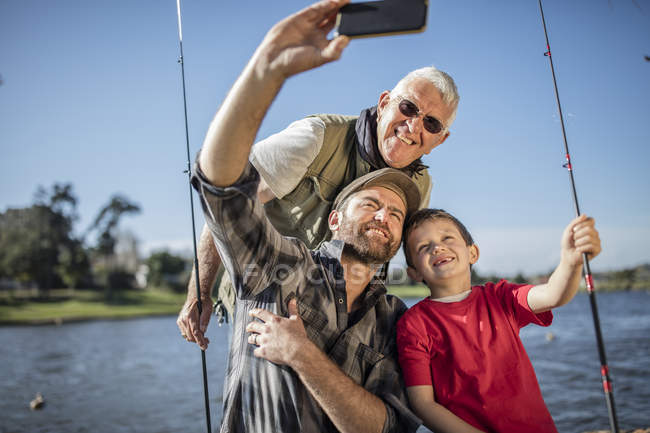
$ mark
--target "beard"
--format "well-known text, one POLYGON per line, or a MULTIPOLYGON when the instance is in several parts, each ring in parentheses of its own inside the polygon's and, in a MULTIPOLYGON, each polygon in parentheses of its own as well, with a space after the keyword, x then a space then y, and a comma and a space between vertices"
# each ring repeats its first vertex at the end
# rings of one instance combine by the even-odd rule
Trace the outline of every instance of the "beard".
POLYGON ((394 256, 398 249, 400 242, 396 242, 387 225, 372 221, 363 224, 359 224, 355 222, 345 223, 342 225, 340 233, 337 238, 345 242, 344 252, 353 258, 367 265, 377 265, 386 263, 394 256), (382 241, 375 236, 369 236, 367 231, 373 228, 380 229, 388 233, 388 238, 382 241))

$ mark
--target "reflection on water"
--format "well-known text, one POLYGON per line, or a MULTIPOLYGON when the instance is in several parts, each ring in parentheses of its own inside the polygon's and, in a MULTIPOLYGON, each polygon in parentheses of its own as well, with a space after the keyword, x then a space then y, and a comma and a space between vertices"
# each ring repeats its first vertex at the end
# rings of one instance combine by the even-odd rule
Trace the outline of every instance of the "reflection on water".
MULTIPOLYGON (((521 335, 536 371, 545 400, 560 432, 575 432, 589 430, 607 429, 609 425, 604 394, 601 381, 599 360, 592 316, 587 295, 579 295, 569 304, 556 310, 554 324, 549 328, 529 326, 522 330, 521 335), (541 338, 549 329, 557 337, 550 342, 541 338)), ((608 362, 613 382, 615 402, 620 426, 625 429, 650 427, 650 306, 650 294, 646 292, 630 293, 600 294, 598 298, 599 313, 608 362)))
MULTIPOLYGON (((173 316, 121 321, 102 321, 38 327, 0 327, 0 390, 0 432, 91 432, 95 433, 205 431, 205 422, 200 351, 180 338, 173 316), (40 391, 46 399, 45 409, 31 412, 28 403, 40 391)), ((577 432, 607 428, 608 424, 592 321, 587 295, 579 295, 570 304, 555 311, 555 323, 549 328, 530 326, 522 330, 522 338, 535 367, 546 402, 561 432, 577 432), (555 338, 547 339, 547 332, 552 332, 555 338)), ((620 424, 625 429, 650 426, 650 294, 643 292, 599 295, 598 300, 620 424)), ((211 343, 207 353, 211 411, 214 431, 218 425, 221 408, 221 390, 227 350, 228 328, 210 327, 209 332, 211 343)))

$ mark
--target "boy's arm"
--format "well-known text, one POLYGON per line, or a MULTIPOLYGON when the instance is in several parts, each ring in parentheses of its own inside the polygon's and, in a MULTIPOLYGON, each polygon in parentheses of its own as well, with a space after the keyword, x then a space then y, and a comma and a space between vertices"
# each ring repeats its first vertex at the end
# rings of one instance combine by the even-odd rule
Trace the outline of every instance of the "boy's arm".
POLYGON ((535 286, 529 291, 527 299, 529 306, 534 313, 540 313, 568 303, 574 296, 579 286, 581 275, 584 252, 591 260, 601 252, 601 244, 598 232, 595 228, 595 220, 582 215, 573 220, 564 230, 561 243, 561 259, 559 264, 552 274, 547 283, 535 286))
POLYGON ((481 431, 472 426, 435 401, 433 387, 429 385, 414 386, 407 387, 407 392, 410 403, 415 412, 422 420, 426 427, 437 433, 480 433, 481 431))

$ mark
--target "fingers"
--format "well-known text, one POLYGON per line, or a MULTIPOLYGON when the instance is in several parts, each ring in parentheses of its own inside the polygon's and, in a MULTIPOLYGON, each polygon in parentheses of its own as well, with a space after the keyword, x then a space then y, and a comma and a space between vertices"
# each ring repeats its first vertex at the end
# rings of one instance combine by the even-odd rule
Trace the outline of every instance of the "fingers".
POLYGON ((289 77, 308 70, 316 68, 340 58, 343 51, 349 42, 349 38, 345 36, 339 36, 331 40, 326 37, 335 24, 335 16, 340 7, 348 3, 348 0, 326 0, 314 4, 299 12, 290 16, 273 26, 266 36, 260 48, 261 55, 264 59, 262 66, 267 66, 269 72, 284 80, 289 77))
POLYGON ((334 10, 319 23, 317 27, 321 29, 327 34, 335 27, 337 15, 339 11, 338 9, 334 10))
POLYGON ((256 308, 249 311, 249 316, 257 318, 263 321, 264 322, 268 322, 272 320, 276 317, 279 317, 274 314, 266 310, 258 308, 256 308))
POLYGON ((190 332, 187 336, 187 340, 191 342, 196 342, 202 350, 206 349, 209 342, 208 338, 205 338, 204 334, 199 327, 198 321, 196 319, 197 314, 198 316, 198 311, 192 313, 192 319, 194 320, 189 320, 189 327, 190 332))
MULTIPOLYGON (((298 13, 299 17, 311 22, 326 35, 333 29, 336 23, 336 15, 340 8, 349 3, 349 0, 325 0, 314 4, 298 13)), ((328 42, 326 46, 322 49, 321 54, 322 63, 325 63, 336 60, 340 57, 344 49, 349 44, 349 38, 345 36, 339 36, 328 42)))
POLYGON ((300 11, 297 15, 314 23, 319 23, 336 13, 342 7, 350 1, 348 0, 322 0, 300 11))
POLYGON ((203 306, 201 315, 200 319, 199 328, 202 333, 206 332, 212 315, 213 309, 211 300, 206 300, 208 301, 203 301, 203 306))
POLYGON ((262 343, 261 339, 261 334, 265 332, 267 326, 265 322, 271 321, 276 316, 272 313, 266 310, 260 309, 254 309, 249 312, 249 316, 258 318, 263 321, 252 321, 248 323, 245 329, 246 332, 251 333, 247 338, 248 343, 253 345, 260 346, 262 343))
POLYGON ((199 326, 197 302, 196 300, 192 300, 186 302, 177 320, 177 325, 181 333, 181 335, 186 341, 197 343, 202 350, 206 350, 210 340, 204 336, 204 334, 210 319, 211 309, 209 304, 207 308, 203 305, 201 320, 202 324, 199 326))
POLYGON ((595 227, 595 222, 593 218, 590 218, 584 215, 582 215, 576 219, 571 229, 574 241, 576 243, 581 240, 585 238, 598 237, 598 233, 595 227))
POLYGON ((595 220, 585 215, 580 215, 578 218, 574 219, 570 225, 571 234, 573 239, 573 245, 576 251, 581 254, 586 253, 591 258, 597 256, 601 251, 601 241, 598 232, 595 227, 595 220))
POLYGON ((288 304, 288 310, 290 318, 294 316, 299 316, 299 315, 296 298, 292 298, 288 304))
POLYGON ((191 309, 192 303, 186 302, 178 317, 176 322, 179 329, 182 337, 188 341, 194 341, 192 336, 191 325, 191 309))
POLYGON ((350 40, 347 36, 341 35, 330 41, 326 47, 321 51, 321 55, 324 62, 328 62, 336 60, 340 58, 344 49, 346 48, 350 40))
POLYGON ((261 338, 261 334, 255 333, 253 333, 249 335, 247 339, 249 344, 253 344, 254 345, 259 346, 264 343, 261 338))
POLYGON ((266 324, 261 322, 256 321, 252 321, 247 324, 245 331, 251 333, 255 333, 260 334, 265 332, 266 330, 266 324))
POLYGON ((183 316, 183 312, 182 310, 178 317, 176 322, 182 337, 185 338, 189 332, 185 322, 185 318, 183 316))
MULTIPOLYGON (((249 312, 249 316, 260 319, 260 321, 253 320, 247 324, 245 331, 251 334, 247 338, 248 343, 253 345, 258 346, 254 351, 255 356, 261 357, 265 357, 263 345, 278 336, 272 333, 277 331, 277 327, 285 318, 281 317, 263 309, 253 309, 249 312)), ((291 302, 289 305, 289 314, 297 314, 297 306, 295 300, 293 300, 293 308, 291 302)))
POLYGON ((268 332, 267 323, 277 317, 279 320, 279 317, 265 310, 259 309, 254 309, 249 312, 249 316, 258 318, 265 321, 252 321, 248 323, 245 329, 246 332, 250 333, 247 339, 248 343, 258 346, 264 343, 263 334, 268 332))

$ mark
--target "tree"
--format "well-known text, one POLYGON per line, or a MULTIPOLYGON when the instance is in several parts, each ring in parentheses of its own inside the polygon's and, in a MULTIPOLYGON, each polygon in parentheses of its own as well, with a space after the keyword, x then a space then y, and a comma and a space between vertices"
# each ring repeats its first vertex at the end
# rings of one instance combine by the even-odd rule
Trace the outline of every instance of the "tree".
POLYGON ((140 212, 140 206, 129 201, 126 197, 119 195, 115 195, 110 199, 109 203, 102 208, 88 231, 96 230, 99 234, 96 250, 100 255, 107 257, 113 255, 116 243, 116 232, 119 221, 122 216, 129 213, 136 214, 140 212))
POLYGON ((88 278, 88 259, 80 239, 76 238, 73 233, 73 223, 77 219, 76 206, 77 201, 70 184, 55 184, 50 193, 40 186, 35 196, 35 204, 28 208, 10 209, 0 215, 0 276, 15 280, 23 283, 34 284, 40 289, 44 290, 65 285, 69 287, 77 287, 88 278))
POLYGON ((150 287, 163 287, 170 288, 174 290, 184 290, 186 286, 186 282, 190 275, 185 275, 190 268, 188 260, 182 257, 172 254, 167 251, 159 251, 151 254, 146 263, 149 270, 147 277, 147 285, 150 287))
POLYGON ((526 284, 528 283, 528 279, 520 272, 519 272, 512 278, 512 282, 514 283, 521 284, 526 284))
POLYGON ((127 214, 136 214, 140 212, 140 207, 122 195, 114 195, 106 205, 102 208, 86 233, 94 231, 98 233, 96 246, 93 250, 93 271, 100 285, 106 287, 106 297, 110 299, 113 295, 112 289, 129 289, 134 287, 135 280, 133 271, 129 270, 119 264, 116 255, 116 247, 119 235, 118 226, 120 219, 127 214))
POLYGON ((630 290, 633 286, 636 279, 637 269, 633 268, 628 269, 624 269, 613 273, 613 277, 615 285, 618 289, 630 290))

